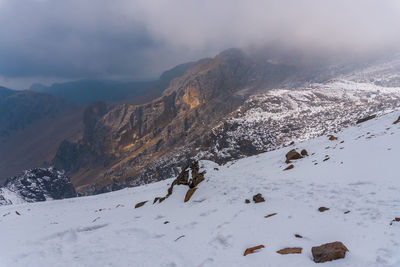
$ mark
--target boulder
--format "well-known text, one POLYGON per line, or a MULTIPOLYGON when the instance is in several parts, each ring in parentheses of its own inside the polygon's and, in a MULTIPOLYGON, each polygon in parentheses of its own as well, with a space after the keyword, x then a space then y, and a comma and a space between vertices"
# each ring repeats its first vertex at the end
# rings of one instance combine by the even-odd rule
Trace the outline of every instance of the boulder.
POLYGON ((265 247, 263 246, 265 245, 259 245, 257 246, 251 247, 246 249, 244 253, 244 256, 246 256, 246 255, 254 253, 255 251, 260 249, 265 247))
POLYGON ((277 253, 282 255, 291 254, 301 254, 302 252, 302 248, 298 247, 293 247, 295 248, 285 248, 277 251, 277 253))
POLYGON ((308 156, 308 153, 306 149, 302 149, 300 153, 302 156, 308 156))
POLYGON ((285 161, 286 163, 290 163, 291 160, 295 160, 303 158, 303 156, 294 149, 290 150, 286 155, 286 161, 285 161))
POLYGON ((313 258, 315 263, 321 263, 338 259, 344 258, 346 253, 348 250, 346 246, 341 242, 336 241, 338 242, 335 242, 324 244, 320 246, 312 247, 312 252, 313 258))
POLYGON ((140 202, 135 205, 135 208, 138 208, 143 206, 147 201, 142 201, 144 202, 140 202))
POLYGON ((263 195, 259 193, 253 196, 253 200, 256 204, 257 203, 265 202, 265 199, 261 196, 263 195))
POLYGON ((194 193, 197 189, 198 188, 189 188, 189 189, 186 194, 184 201, 184 202, 188 202, 190 200, 194 193))
POLYGON ((395 124, 400 123, 400 115, 397 120, 392 123, 395 124))
POLYGON ((298 238, 302 238, 304 237, 298 234, 295 234, 295 237, 298 238))
POLYGON ((284 171, 289 170, 294 168, 294 165, 292 164, 290 165, 284 169, 284 171))
POLYGON ((329 210, 329 208, 325 207, 321 207, 317 210, 320 212, 323 212, 329 210))
POLYGON ((248 199, 246 199, 245 202, 246 204, 250 204, 250 200, 248 199))
POLYGON ((338 140, 338 138, 332 135, 330 135, 328 136, 330 141, 338 140))

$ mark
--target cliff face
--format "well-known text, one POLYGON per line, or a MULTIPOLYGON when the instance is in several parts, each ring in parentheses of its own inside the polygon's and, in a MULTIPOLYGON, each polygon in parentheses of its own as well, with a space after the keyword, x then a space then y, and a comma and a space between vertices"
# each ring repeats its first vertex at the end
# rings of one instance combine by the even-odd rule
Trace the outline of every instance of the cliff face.
POLYGON ((211 59, 204 59, 192 65, 185 74, 173 80, 162 96, 146 104, 140 105, 133 105, 123 104, 110 108, 101 103, 95 103, 88 108, 85 113, 85 130, 84 137, 77 143, 64 142, 60 147, 53 162, 57 168, 64 169, 71 175, 72 180, 81 191, 90 193, 110 190, 124 183, 135 185, 166 178, 176 173, 200 147, 207 146, 210 130, 225 116, 239 107, 249 95, 254 93, 257 89, 272 87, 285 81, 294 71, 293 67, 254 60, 238 49, 232 49, 224 52, 211 59))

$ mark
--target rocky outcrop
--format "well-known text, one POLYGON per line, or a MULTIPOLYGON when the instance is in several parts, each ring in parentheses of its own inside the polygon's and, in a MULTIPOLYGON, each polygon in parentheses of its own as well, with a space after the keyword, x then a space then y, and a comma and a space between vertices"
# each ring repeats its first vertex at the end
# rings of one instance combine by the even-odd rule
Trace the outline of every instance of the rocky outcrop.
POLYGON ((64 173, 53 168, 38 168, 34 169, 28 170, 21 175, 7 179, 4 185, 0 190, 0 203, 5 204, 13 204, 13 199, 18 199, 19 201, 30 202, 34 202, 45 201, 51 199, 60 199, 76 197, 77 195, 74 187, 71 183, 69 179, 64 173), (7 190, 8 194, 2 196, 1 193, 7 190), (13 195, 12 199, 7 199, 8 195, 13 195))
POLYGON ((359 124, 375 118, 376 118, 376 114, 372 114, 374 115, 370 115, 366 117, 362 118, 358 120, 357 120, 356 124, 359 124))
POLYGON ((295 160, 303 158, 303 156, 294 149, 290 150, 286 155, 286 161, 284 162, 289 163, 292 161, 290 160, 295 160))
POLYGON ((315 263, 321 263, 338 259, 344 258, 346 253, 348 250, 346 246, 341 242, 334 242, 330 243, 324 244, 320 246, 312 247, 312 252, 313 258, 315 263))

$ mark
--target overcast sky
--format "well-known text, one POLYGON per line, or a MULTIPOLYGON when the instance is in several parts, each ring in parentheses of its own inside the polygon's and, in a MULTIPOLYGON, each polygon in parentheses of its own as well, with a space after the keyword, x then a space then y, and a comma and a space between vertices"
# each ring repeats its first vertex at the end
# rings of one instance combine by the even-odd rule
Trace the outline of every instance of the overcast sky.
POLYGON ((400 0, 215 0, 0 0, 0 85, 18 89, 27 87, 34 82, 49 83, 59 81, 85 78, 146 79, 157 76, 163 71, 180 63, 214 55, 224 49, 232 47, 247 47, 253 45, 263 45, 272 42, 280 42, 284 45, 310 50, 317 49, 328 53, 339 50, 366 53, 398 47, 400 43, 400 0))

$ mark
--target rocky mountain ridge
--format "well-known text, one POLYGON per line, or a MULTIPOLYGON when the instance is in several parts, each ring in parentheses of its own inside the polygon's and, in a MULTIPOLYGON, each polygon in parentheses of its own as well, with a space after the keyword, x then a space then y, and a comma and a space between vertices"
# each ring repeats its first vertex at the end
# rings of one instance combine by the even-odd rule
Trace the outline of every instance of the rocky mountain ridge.
MULTIPOLYGON (((82 194, 96 194, 157 181, 177 175, 184 166, 197 159, 210 159, 221 164, 229 161, 282 147, 294 141, 303 140, 330 132, 334 132, 353 124, 359 119, 374 114, 384 114, 399 107, 399 87, 386 87, 370 82, 357 80, 354 71, 337 67, 338 73, 329 67, 315 71, 311 68, 304 70, 297 65, 274 63, 264 58, 255 58, 238 49, 232 49, 223 52, 214 58, 204 59, 195 63, 181 76, 174 79, 161 97, 146 104, 138 105, 123 104, 110 108, 100 103, 93 104, 86 112, 84 137, 76 143, 65 142, 61 145, 53 162, 57 168, 66 170, 75 185, 82 194), (314 83, 308 81, 320 81, 314 83)), ((371 78, 378 75, 389 77, 391 64, 387 64, 385 69, 380 66, 380 71, 369 74, 371 78)), ((356 71, 368 73, 365 68, 356 71)))
POLYGON ((51 167, 49 168, 37 168, 24 171, 21 175, 9 178, 5 182, 4 186, 0 187, 0 205, 4 205, 17 204, 27 202, 35 202, 44 201, 52 199, 59 199, 75 197, 77 196, 76 192, 68 177, 67 177, 63 171, 59 171, 51 167))

